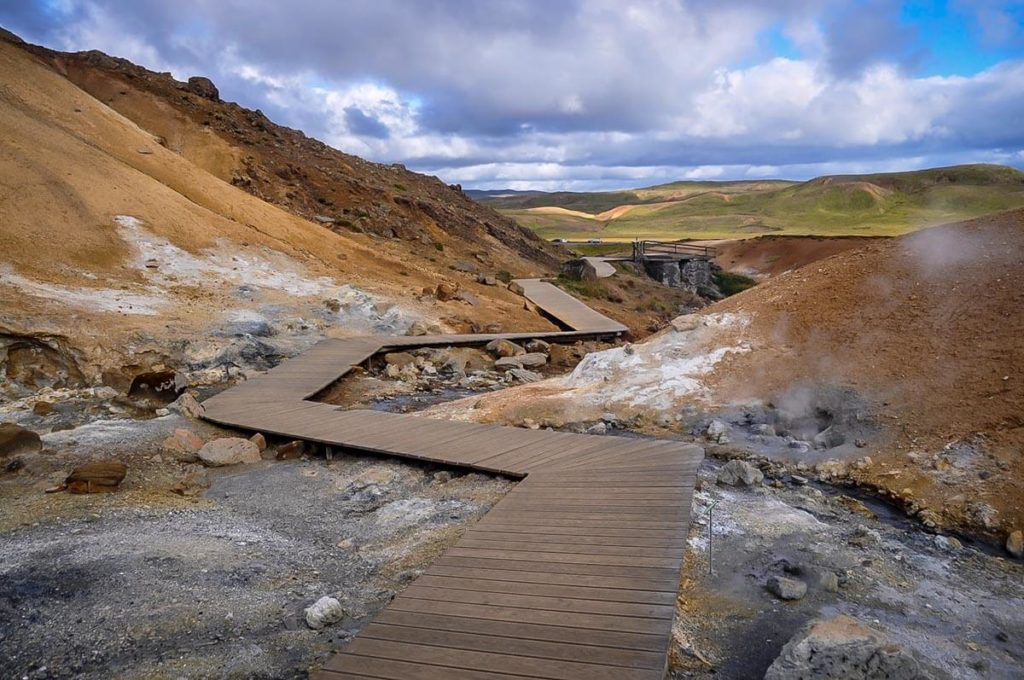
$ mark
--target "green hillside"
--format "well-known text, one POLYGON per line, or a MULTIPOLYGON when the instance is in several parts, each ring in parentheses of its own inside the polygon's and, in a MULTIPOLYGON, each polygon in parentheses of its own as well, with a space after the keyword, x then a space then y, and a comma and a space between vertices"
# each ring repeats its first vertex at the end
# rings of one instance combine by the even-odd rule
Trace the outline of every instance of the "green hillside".
POLYGON ((636 238, 723 238, 763 234, 894 235, 935 224, 964 219, 1024 206, 1024 172, 998 165, 968 165, 909 172, 821 177, 804 182, 680 182, 628 191, 588 193, 534 193, 484 200, 546 238, 625 240, 636 238))

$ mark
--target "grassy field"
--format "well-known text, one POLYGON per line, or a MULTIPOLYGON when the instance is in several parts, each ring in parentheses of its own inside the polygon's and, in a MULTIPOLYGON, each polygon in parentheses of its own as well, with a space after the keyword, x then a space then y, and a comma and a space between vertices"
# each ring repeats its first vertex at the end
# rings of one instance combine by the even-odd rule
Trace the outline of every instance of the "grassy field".
POLYGON ((1024 173, 1012 168, 992 165, 971 165, 902 173, 823 177, 804 182, 680 182, 630 191, 595 193, 556 193, 528 192, 483 200, 546 238, 588 239, 600 238, 606 241, 627 241, 639 238, 670 240, 684 238, 711 239, 776 234, 893 236, 931 225, 960 220, 1024 206, 1024 173))

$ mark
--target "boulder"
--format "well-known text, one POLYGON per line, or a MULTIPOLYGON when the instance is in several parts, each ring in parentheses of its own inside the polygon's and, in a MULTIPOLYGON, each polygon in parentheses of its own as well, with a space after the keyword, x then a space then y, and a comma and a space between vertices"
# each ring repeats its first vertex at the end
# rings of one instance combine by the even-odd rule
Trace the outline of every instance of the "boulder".
POLYGON ((452 265, 452 269, 460 272, 469 273, 476 273, 480 270, 475 263, 461 260, 456 262, 452 265))
POLYGON ((35 402, 32 409, 33 413, 38 416, 47 416, 53 412, 53 403, 48 401, 41 400, 35 402))
POLYGON ((417 320, 411 323, 406 332, 406 336, 423 336, 427 335, 429 331, 425 323, 417 320))
POLYGON ((540 353, 526 353, 513 357, 525 368, 533 368, 542 366, 547 364, 548 358, 546 354, 540 353))
POLYGON ((291 460, 301 458, 305 451, 305 442, 301 440, 294 440, 278 447, 276 455, 277 460, 291 460))
POLYGON ((456 299, 467 303, 472 306, 478 306, 480 303, 480 299, 475 295, 467 291, 461 291, 456 295, 456 299))
POLYGON ((1009 554, 1017 558, 1024 556, 1024 532, 1017 530, 1010 533, 1006 542, 1006 549, 1009 554))
POLYGON ((497 357, 511 357, 526 354, 526 350, 522 347, 506 339, 497 339, 488 343, 485 348, 490 353, 497 357))
POLYGON ((408 365, 415 364, 416 359, 415 356, 408 352, 391 352, 384 355, 384 360, 387 365, 392 365, 397 366, 400 368, 408 365))
POLYGON ((585 434, 598 435, 602 435, 606 434, 607 430, 607 425, 603 421, 599 421, 599 422, 589 427, 585 430, 585 434))
POLYGON ((511 377, 523 383, 530 383, 539 381, 544 378, 542 375, 522 368, 511 368, 508 372, 511 377))
POLYGON ((210 467, 215 467, 246 463, 255 463, 261 460, 260 451, 257 445, 249 440, 236 437, 229 437, 216 439, 206 443, 198 452, 199 459, 206 465, 210 467))
POLYGON ((189 91, 201 97, 215 101, 219 101, 219 93, 218 89, 210 79, 202 76, 193 76, 188 79, 187 84, 189 91))
POLYGON ((79 494, 90 493, 113 492, 125 478, 128 467, 123 463, 111 461, 88 463, 75 468, 65 480, 65 484, 69 492, 79 494))
POLYGON ((316 601, 314 604, 304 610, 304 614, 307 625, 314 630, 320 630, 327 626, 342 620, 345 614, 341 604, 336 598, 325 596, 316 601))
POLYGON ((768 590, 779 598, 785 600, 798 600, 804 597, 807 591, 807 585, 803 581, 780 576, 771 576, 767 581, 766 586, 768 590))
POLYGON ((715 442, 724 443, 728 442, 728 433, 730 429, 730 426, 724 422, 716 419, 711 421, 706 430, 705 435, 708 439, 715 442))
POLYGON ((446 282, 441 282, 436 288, 434 292, 435 296, 438 300, 445 301, 451 300, 455 298, 459 291, 459 288, 457 284, 446 282))
POLYGON ((496 360, 493 365, 494 369, 500 371, 515 369, 522 369, 521 357, 516 356, 514 357, 503 357, 496 360))
POLYGON ((199 402, 194 393, 190 391, 187 391, 182 394, 172 403, 168 407, 171 411, 192 419, 200 419, 204 412, 204 407, 199 402))
POLYGON ((483 285, 492 286, 496 286, 498 282, 496 277, 484 274, 480 274, 477 278, 477 282, 483 285))
POLYGON ((548 354, 550 350, 550 343, 544 341, 539 339, 532 339, 525 343, 524 347, 527 353, 541 353, 548 354))
POLYGON ((752 486, 761 484, 764 477, 762 472, 757 468, 742 460, 731 460, 722 467, 719 472, 717 478, 717 483, 732 486, 752 486))
POLYGON ((204 443, 203 439, 190 430, 182 428, 178 428, 174 430, 173 434, 163 441, 162 446, 165 453, 168 453, 179 461, 192 462, 198 460, 198 452, 203 447, 204 443))
POLYGON ((508 285, 508 290, 515 294, 520 295, 524 295, 525 291, 523 287, 519 283, 515 281, 511 281, 508 285))
POLYGON ((255 444, 260 452, 263 452, 267 447, 267 442, 265 436, 261 433, 257 432, 248 439, 255 444))
POLYGON ((39 434, 13 423, 0 423, 0 460, 19 455, 39 452, 42 448, 42 443, 39 434))
POLYGON ((687 314, 675 318, 670 322, 673 329, 678 332, 686 332, 694 330, 700 326, 700 316, 696 314, 687 314))
POLYGON ((840 615, 834 617, 815 620, 800 630, 784 647, 765 675, 765 680, 793 680, 809 678, 860 678, 876 680, 926 680, 937 677, 919 662, 910 650, 895 643, 882 633, 868 627, 848 616, 840 615))

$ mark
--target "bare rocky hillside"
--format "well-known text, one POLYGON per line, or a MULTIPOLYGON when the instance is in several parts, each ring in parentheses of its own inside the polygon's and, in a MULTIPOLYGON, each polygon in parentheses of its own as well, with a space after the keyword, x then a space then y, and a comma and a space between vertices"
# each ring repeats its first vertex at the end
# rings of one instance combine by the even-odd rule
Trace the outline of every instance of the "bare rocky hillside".
POLYGON ((276 126, 260 114, 220 100, 209 81, 182 82, 94 52, 66 55, 17 42, 0 39, 0 134, 5 142, 0 157, 0 287, 5 303, 0 313, 0 363, 19 394, 43 387, 84 388, 102 383, 122 388, 139 371, 165 368, 200 371, 264 368, 325 336, 432 330, 467 332, 493 326, 545 329, 554 327, 503 286, 505 272, 516 276, 549 274, 556 262, 545 242, 437 180, 342 154, 296 131, 276 126))

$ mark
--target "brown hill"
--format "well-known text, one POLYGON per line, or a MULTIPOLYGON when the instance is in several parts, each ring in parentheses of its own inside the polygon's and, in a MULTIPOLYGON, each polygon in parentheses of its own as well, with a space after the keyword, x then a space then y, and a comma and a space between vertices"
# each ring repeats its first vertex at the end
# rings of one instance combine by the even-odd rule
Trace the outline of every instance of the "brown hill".
POLYGON ((610 350, 587 357, 569 378, 549 380, 439 409, 448 416, 557 425, 598 420, 610 412, 624 421, 703 434, 711 417, 732 423, 731 446, 808 466, 806 474, 831 459, 820 474, 852 478, 893 496, 930 522, 958 526, 999 539, 1024 521, 1024 211, 1013 212, 927 229, 894 239, 877 240, 773 277, 755 287, 676 322, 679 329, 666 331, 630 348, 610 350), (781 437, 763 438, 753 427, 781 416, 784 428, 806 440, 834 423, 836 440, 809 447, 788 447, 781 437), (793 432, 801 420, 811 432, 793 432))
POLYGON ((552 327, 504 287, 477 283, 477 273, 542 274, 552 261, 541 241, 434 179, 348 157, 236 106, 204 98, 164 77, 95 55, 64 55, 0 39, 0 214, 0 369, 20 374, 26 387, 94 384, 111 369, 123 373, 158 364, 197 368, 254 363, 248 359, 292 353, 321 336, 402 331, 416 320, 452 331, 489 323, 525 328, 552 327), (444 280, 459 285, 466 298, 443 301, 422 294, 444 280), (311 201, 336 220, 330 229, 303 218, 311 201), (75 85, 70 76, 99 95, 111 90, 129 117, 75 85), (41 352, 50 365, 32 377, 41 352), (333 193, 320 193, 329 180, 337 185, 333 193), (223 179, 251 177, 236 187, 223 179), (257 197, 272 193, 279 206, 257 197))
POLYGON ((510 267, 558 266, 557 252, 531 231, 466 197, 458 186, 447 186, 438 179, 406 170, 402 165, 381 165, 338 151, 296 130, 275 124, 263 114, 220 99, 214 84, 199 76, 185 83, 97 51, 62 53, 35 46, 24 47, 79 87, 157 137, 160 144, 184 156, 198 167, 260 198, 336 231, 364 232, 410 241, 432 248, 438 243, 466 254, 487 249, 510 267))

